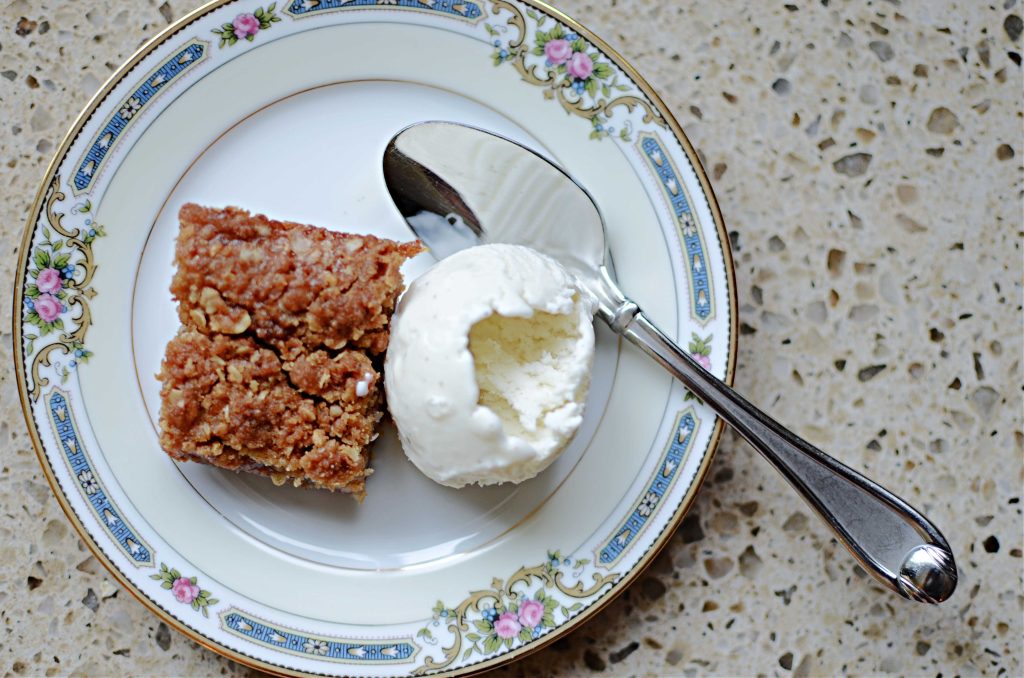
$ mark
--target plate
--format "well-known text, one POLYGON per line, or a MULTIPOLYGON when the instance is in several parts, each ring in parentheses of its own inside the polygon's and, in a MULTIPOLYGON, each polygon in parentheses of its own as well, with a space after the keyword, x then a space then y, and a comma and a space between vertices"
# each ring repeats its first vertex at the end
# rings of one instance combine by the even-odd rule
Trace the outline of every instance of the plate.
MULTIPOLYGON (((386 192, 379 164, 384 146, 395 131, 418 120, 447 119, 485 127, 524 142, 565 167, 594 195, 607 221, 610 245, 621 285, 701 362, 729 382, 735 361, 736 309, 731 258, 719 211, 695 153, 666 107, 637 73, 597 37, 548 6, 511 0, 292 0, 279 4, 242 0, 206 4, 149 42, 111 78, 71 128, 48 171, 24 234, 16 295, 17 372, 26 419, 44 471, 64 510, 86 543, 123 586, 176 630, 239 662, 280 674, 377 676, 469 673, 489 668, 544 646, 594 614, 632 581, 672 535, 705 475, 722 426, 714 414, 632 347, 601 326, 585 422, 565 454, 541 476, 520 485, 453 490, 430 483, 406 460, 389 426, 375 445, 365 504, 331 493, 275 487, 266 479, 171 461, 157 445, 158 369, 165 344, 179 325, 169 291, 177 208, 185 202, 241 206, 278 218, 399 239, 412 237, 386 192)), ((410 281, 433 263, 427 254, 408 263, 403 272, 410 281)))

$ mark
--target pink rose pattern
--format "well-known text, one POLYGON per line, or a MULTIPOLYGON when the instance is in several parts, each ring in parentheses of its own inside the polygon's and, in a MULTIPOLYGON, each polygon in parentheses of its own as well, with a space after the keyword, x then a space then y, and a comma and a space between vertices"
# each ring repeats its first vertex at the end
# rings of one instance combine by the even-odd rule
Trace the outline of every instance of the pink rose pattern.
POLYGON ((712 370, 711 353, 711 344, 712 336, 710 335, 704 338, 700 337, 694 332, 688 346, 688 352, 693 359, 706 370, 712 370))
POLYGON ((40 294, 34 301, 34 309, 44 323, 51 323, 58 319, 65 308, 59 299, 51 294, 40 294))
POLYGON ((544 51, 548 62, 553 65, 557 66, 565 63, 569 60, 573 53, 572 47, 570 42, 564 39, 556 39, 547 42, 544 46, 544 51))
MULTIPOLYGON (((600 86, 604 87, 605 96, 609 95, 611 86, 622 89, 615 81, 605 82, 612 74, 609 65, 595 61, 597 54, 589 54, 585 51, 590 47, 577 33, 567 31, 558 23, 549 31, 537 30, 534 47, 530 50, 533 54, 544 57, 546 67, 568 75, 569 85, 578 95, 586 91, 594 95, 594 81, 601 81, 600 86)), ((500 38, 493 41, 495 51, 493 55, 495 66, 521 56, 523 48, 505 44, 500 38)), ((491 35, 500 35, 495 28, 488 26, 491 35)), ((557 86, 557 78, 552 80, 553 86, 557 86)), ((538 25, 538 30, 543 24, 542 20, 538 25)))
POLYGON ((222 48, 235 45, 239 40, 253 41, 256 35, 261 31, 269 29, 274 23, 282 21, 280 17, 276 15, 276 3, 272 3, 265 8, 260 7, 251 12, 244 12, 239 14, 230 22, 224 24, 211 31, 220 38, 219 46, 222 48))
POLYGON ((194 610, 201 612, 204 617, 210 616, 206 607, 219 603, 218 599, 210 597, 210 592, 201 588, 198 584, 196 577, 185 577, 176 569, 168 568, 166 564, 160 563, 160 572, 149 576, 154 580, 160 581, 161 588, 169 591, 178 603, 188 605, 194 610))
POLYGON ((482 658, 506 651, 524 647, 544 637, 546 633, 571 619, 586 606, 585 600, 614 580, 616 575, 605 576, 592 572, 595 586, 580 595, 565 587, 573 578, 582 583, 591 559, 570 557, 557 550, 547 551, 547 559, 533 567, 520 569, 510 580, 493 579, 490 590, 475 592, 458 606, 450 607, 439 600, 433 609, 432 620, 415 635, 432 646, 447 641, 435 635, 435 629, 455 635, 453 648, 458 651, 446 656, 446 663, 434 668, 444 668, 461 659, 464 664, 473 654, 482 658), (539 580, 540 585, 535 588, 529 584, 531 580, 539 580))
MULTIPOLYGON (((595 61, 597 54, 587 54, 588 44, 575 32, 567 32, 560 24, 547 31, 538 30, 533 54, 545 57, 545 65, 567 75, 570 85, 577 94, 587 91, 594 95, 592 79, 599 81, 606 89, 610 83, 602 82, 611 75, 608 65, 595 61)), ((517 50, 505 48, 498 39, 495 43, 496 50, 494 63, 498 64, 517 55, 517 50)))
MULTIPOLYGON (((48 228, 42 228, 42 238, 33 244, 27 283, 23 290, 23 319, 26 324, 34 326, 39 332, 25 332, 26 348, 31 355, 37 339, 58 330, 64 330, 64 338, 58 342, 66 348, 65 354, 74 352, 72 359, 57 366, 61 378, 66 378, 68 368, 72 369, 90 355, 79 340, 66 339, 73 330, 65 326, 69 318, 62 317, 73 304, 85 309, 94 291, 82 286, 82 281, 76 278, 77 272, 90 270, 92 245, 97 238, 105 235, 105 229, 87 216, 82 226, 74 233, 59 231, 56 235, 48 228), (75 257, 80 251, 84 257, 75 257)), ((75 208, 85 215, 91 211, 91 202, 77 204, 75 208)))
POLYGON ((254 36, 260 29, 260 22, 252 13, 244 13, 236 16, 232 23, 235 36, 239 39, 244 39, 249 36, 254 36))
MULTIPOLYGON (((42 367, 49 367, 61 384, 66 383, 78 366, 88 362, 93 353, 85 348, 84 339, 86 328, 81 324, 88 319, 89 301, 96 292, 85 284, 95 266, 92 253, 94 240, 106 235, 105 228, 91 219, 92 203, 86 200, 75 205, 72 214, 79 215, 77 227, 72 230, 50 227, 42 228, 29 253, 29 266, 22 292, 23 347, 27 356, 33 356, 31 370, 37 375, 42 367), (71 306, 79 307, 72 312, 71 306)), ((45 381, 33 379, 32 399, 38 399, 45 381)))
POLYGON ((200 592, 198 585, 191 583, 190 579, 182 577, 175 580, 172 584, 172 592, 177 601, 181 603, 191 604, 198 596, 200 592))
MULTIPOLYGON (((484 23, 493 45, 492 59, 495 67, 510 62, 521 72, 534 74, 530 81, 545 88, 545 98, 559 100, 563 107, 589 120, 593 126, 589 138, 597 140, 615 136, 627 143, 632 141, 633 121, 625 118, 623 126, 610 125, 611 109, 624 103, 631 112, 636 105, 629 98, 636 95, 618 94, 633 89, 620 72, 604 59, 600 51, 582 36, 557 21, 551 22, 547 17, 528 10, 527 15, 534 21, 533 25, 520 15, 518 38, 512 38, 504 27, 484 23), (542 64, 535 64, 530 57, 541 57, 542 64)), ((656 113, 648 111, 645 122, 656 113)))
POLYGON ((582 52, 574 52, 567 63, 567 72, 572 76, 580 80, 585 80, 589 78, 594 70, 594 62, 590 56, 582 52))
MULTIPOLYGON (((469 614, 474 608, 451 609, 439 601, 433 610, 434 626, 468 624, 471 629, 463 638, 471 646, 465 649, 465 657, 470 656, 474 652, 485 655, 494 653, 504 647, 510 649, 519 644, 526 644, 541 637, 546 630, 557 627, 556 616, 568 619, 584 605, 579 602, 562 604, 554 596, 548 596, 543 586, 531 594, 498 589, 493 592, 492 601, 475 607, 478 617, 470 619, 469 614)), ((549 560, 536 568, 543 571, 537 575, 551 584, 563 566, 573 568, 578 572, 591 561, 584 559, 569 560, 556 551, 548 554, 549 560)), ((424 628, 416 635, 430 641, 434 637, 429 628, 424 628)))
POLYGON ((50 267, 39 271, 36 281, 36 284, 40 292, 47 294, 51 294, 60 290, 63 286, 61 274, 57 269, 50 267))
MULTIPOLYGON (((63 329, 60 319, 61 314, 68 310, 68 294, 65 290, 73 281, 76 265, 71 263, 71 254, 63 247, 59 246, 48 238, 37 246, 32 256, 34 267, 28 271, 33 281, 26 287, 24 303, 27 311, 26 321, 46 333, 56 329, 63 329)), ((75 290, 70 290, 74 297, 75 290)), ((90 243, 82 241, 86 246, 90 243)))
POLYGON ((494 629, 499 638, 506 639, 510 639, 517 636, 522 627, 515 614, 511 612, 503 612, 494 623, 494 629))
POLYGON ((544 604, 537 600, 527 599, 521 603, 519 608, 518 619, 522 626, 531 629, 539 624, 545 612, 544 604))

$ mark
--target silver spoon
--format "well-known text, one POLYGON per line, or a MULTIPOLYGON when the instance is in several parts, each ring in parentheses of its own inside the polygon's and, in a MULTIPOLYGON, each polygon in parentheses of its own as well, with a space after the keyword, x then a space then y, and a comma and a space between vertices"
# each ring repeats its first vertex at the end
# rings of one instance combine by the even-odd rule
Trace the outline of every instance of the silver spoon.
POLYGON ((929 603, 946 601, 957 585, 957 571, 949 544, 936 527, 906 502, 807 443, 762 412, 700 366, 661 331, 619 289, 613 277, 602 217, 590 195, 561 169, 533 151, 500 136, 457 123, 424 122, 404 129, 389 142, 383 157, 384 177, 391 197, 413 230, 439 260, 463 248, 487 242, 504 242, 530 246, 561 261, 599 301, 598 315, 615 331, 650 355, 735 429, 781 473, 861 563, 878 581, 906 598, 929 603))

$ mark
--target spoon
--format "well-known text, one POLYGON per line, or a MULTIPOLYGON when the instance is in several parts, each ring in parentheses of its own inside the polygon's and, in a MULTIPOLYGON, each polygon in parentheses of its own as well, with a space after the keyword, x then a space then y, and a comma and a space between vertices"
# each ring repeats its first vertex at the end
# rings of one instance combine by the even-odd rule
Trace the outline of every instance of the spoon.
POLYGON ((871 575, 891 590, 911 600, 938 604, 954 593, 958 574, 949 544, 936 527, 902 499, 820 451, 766 415, 704 369, 651 322, 617 286, 607 248, 603 218, 592 198, 574 179, 541 155, 508 139, 470 126, 447 122, 423 122, 404 129, 391 140, 383 155, 383 173, 390 195, 412 229, 438 259, 473 245, 498 242, 527 245, 560 261, 599 302, 597 314, 614 330, 651 356, 746 439, 784 476, 871 575))

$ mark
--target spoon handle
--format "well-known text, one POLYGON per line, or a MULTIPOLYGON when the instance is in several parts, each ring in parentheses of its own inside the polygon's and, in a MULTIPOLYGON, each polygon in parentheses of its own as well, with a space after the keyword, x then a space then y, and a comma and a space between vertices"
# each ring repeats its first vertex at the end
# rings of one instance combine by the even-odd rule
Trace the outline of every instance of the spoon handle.
POLYGON ((950 546, 937 528, 920 513, 889 491, 837 461, 786 429, 705 370, 660 330, 632 302, 625 302, 610 321, 612 327, 656 360, 683 383, 692 393, 710 406, 777 469, 809 504, 869 573, 890 589, 909 599, 931 603, 943 602, 953 593, 957 580, 957 572, 950 546))

